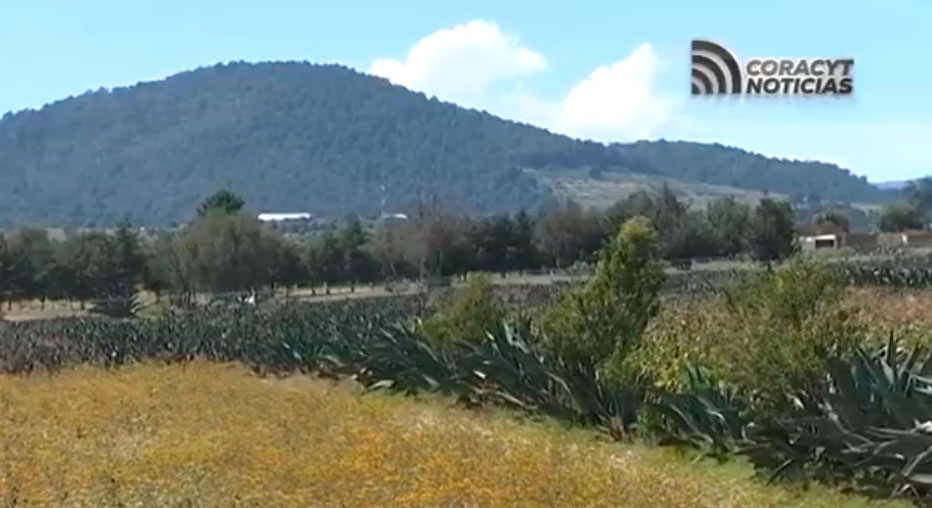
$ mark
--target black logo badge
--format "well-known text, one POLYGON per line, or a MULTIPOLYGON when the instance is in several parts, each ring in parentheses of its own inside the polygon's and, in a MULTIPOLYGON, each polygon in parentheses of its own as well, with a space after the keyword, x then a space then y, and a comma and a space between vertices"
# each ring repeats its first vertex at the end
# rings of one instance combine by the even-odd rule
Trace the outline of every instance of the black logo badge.
POLYGON ((692 43, 691 60, 692 77, 691 84, 691 95, 740 94, 742 81, 741 71, 737 60, 731 52, 716 43, 702 39, 694 39, 692 43))

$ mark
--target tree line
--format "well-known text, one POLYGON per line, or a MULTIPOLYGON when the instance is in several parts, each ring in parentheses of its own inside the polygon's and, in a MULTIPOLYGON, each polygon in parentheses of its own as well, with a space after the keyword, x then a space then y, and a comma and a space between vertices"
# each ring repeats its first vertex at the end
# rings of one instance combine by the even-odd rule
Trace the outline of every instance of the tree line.
POLYGON ((589 262, 625 221, 638 215, 647 218, 658 231, 661 254, 674 262, 700 257, 742 256, 760 260, 776 260, 790 255, 795 249, 794 212, 788 203, 765 198, 754 207, 729 196, 714 202, 704 210, 692 210, 666 186, 657 192, 639 192, 605 210, 588 210, 571 201, 549 203, 533 214, 524 211, 483 216, 468 216, 449 213, 435 201, 419 204, 407 220, 390 219, 367 224, 354 216, 314 237, 287 235, 261 222, 245 210, 243 199, 227 191, 217 192, 199 205, 195 219, 182 230, 143 235, 126 222, 111 232, 91 231, 68 235, 64 240, 51 240, 45 230, 27 229, 0 236, 0 302, 59 299, 81 302, 129 298, 141 286, 157 295, 171 294, 177 305, 190 306, 196 293, 224 293, 251 290, 345 284, 351 285, 403 279, 426 280, 477 271, 502 273, 553 268, 562 269, 589 262))

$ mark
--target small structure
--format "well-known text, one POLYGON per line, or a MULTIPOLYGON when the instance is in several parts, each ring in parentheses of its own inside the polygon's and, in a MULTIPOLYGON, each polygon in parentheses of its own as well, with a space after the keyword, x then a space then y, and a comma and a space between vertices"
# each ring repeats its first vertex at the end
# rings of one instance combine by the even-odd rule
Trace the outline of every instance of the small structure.
POLYGON ((404 221, 408 221, 408 216, 403 213, 382 213, 378 219, 379 222, 383 222, 393 220, 404 221))
POLYGON ((842 227, 829 224, 816 225, 800 228, 799 242, 801 250, 805 251, 809 251, 825 249, 837 249, 845 245, 845 238, 847 234, 842 227))
POLYGON ((314 216, 309 213, 304 212, 300 213, 261 213, 256 217, 259 221, 270 225, 275 229, 283 233, 301 233, 306 232, 313 228, 314 216))
POLYGON ((832 234, 808 235, 800 236, 800 248, 804 251, 809 251, 823 249, 838 249, 842 240, 838 234, 830 233, 832 234))
POLYGON ((258 220, 262 222, 278 222, 301 221, 312 221, 313 215, 309 213, 260 213, 257 217, 258 220))

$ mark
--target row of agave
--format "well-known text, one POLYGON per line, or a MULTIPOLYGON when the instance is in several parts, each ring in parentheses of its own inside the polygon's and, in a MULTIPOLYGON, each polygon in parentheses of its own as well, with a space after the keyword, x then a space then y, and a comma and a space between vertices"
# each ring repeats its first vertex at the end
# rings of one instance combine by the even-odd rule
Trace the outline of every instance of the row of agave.
POLYGON ((667 276, 664 288, 665 292, 675 294, 704 294, 717 292, 722 289, 747 280, 757 272, 756 268, 744 269, 700 270, 676 272, 667 276))
POLYGON ((756 414, 744 399, 696 369, 691 374, 688 389, 681 393, 660 395, 655 405, 662 417, 657 430, 668 441, 692 446, 712 456, 723 459, 731 455, 744 455, 773 479, 786 478, 816 479, 859 489, 864 492, 887 495, 914 494, 919 501, 932 493, 932 355, 921 349, 901 351, 892 342, 873 354, 860 350, 849 360, 832 360, 821 388, 792 395, 795 409, 779 415, 756 414))
POLYGON ((849 285, 860 285, 883 286, 906 288, 919 288, 932 287, 932 256, 926 255, 919 256, 896 255, 884 257, 876 257, 857 260, 847 260, 841 261, 836 264, 841 276, 849 285))
MULTIPOLYGON (((901 288, 925 288, 932 287, 932 256, 896 256, 885 258, 870 258, 859 260, 840 260, 832 263, 842 281, 853 286, 879 286, 901 288)), ((753 268, 742 269, 681 271, 670 275, 667 280, 665 289, 671 293, 688 294, 714 292, 718 288, 745 280, 757 270, 753 268)))
POLYGON ((417 296, 373 299, 311 305, 294 303, 256 307, 250 306, 215 307, 153 319, 129 319, 71 318, 7 324, 0 322, 0 372, 19 373, 41 370, 54 370, 63 366, 78 364, 116 365, 144 360, 184 361, 197 357, 217 361, 238 361, 261 372, 306 372, 317 369, 315 359, 325 343, 337 341, 364 340, 386 326, 418 316, 422 303, 417 296))
POLYGON ((591 366, 548 357, 526 340, 528 324, 502 325, 485 336, 442 346, 424 336, 417 325, 424 303, 418 295, 311 305, 292 302, 267 306, 228 306, 153 319, 64 319, 0 325, 0 372, 17 373, 59 369, 74 364, 113 366, 143 361, 185 362, 197 358, 221 362, 239 362, 262 374, 314 373, 328 377, 352 377, 365 386, 403 392, 440 391, 471 403, 498 403, 517 407, 529 412, 602 427, 619 436, 634 424, 643 394, 642 388, 607 389, 591 366))

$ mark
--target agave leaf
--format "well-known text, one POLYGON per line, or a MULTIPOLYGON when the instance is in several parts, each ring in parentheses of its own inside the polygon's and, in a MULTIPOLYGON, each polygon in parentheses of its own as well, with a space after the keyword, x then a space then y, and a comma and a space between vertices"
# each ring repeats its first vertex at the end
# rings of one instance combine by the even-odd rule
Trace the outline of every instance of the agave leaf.
POLYGON ((909 461, 903 469, 902 474, 907 477, 914 474, 916 468, 926 460, 932 453, 932 445, 931 445, 911 459, 909 461))

